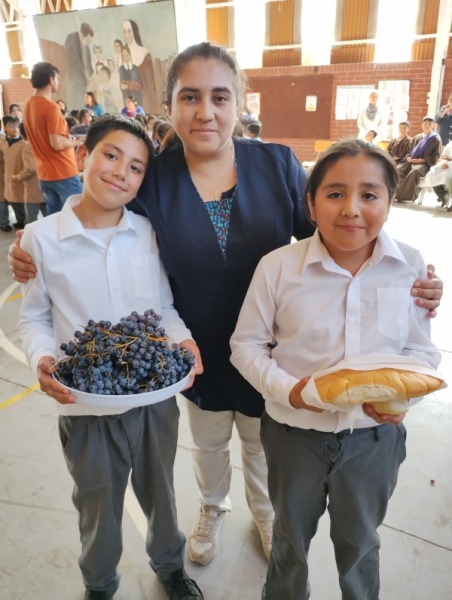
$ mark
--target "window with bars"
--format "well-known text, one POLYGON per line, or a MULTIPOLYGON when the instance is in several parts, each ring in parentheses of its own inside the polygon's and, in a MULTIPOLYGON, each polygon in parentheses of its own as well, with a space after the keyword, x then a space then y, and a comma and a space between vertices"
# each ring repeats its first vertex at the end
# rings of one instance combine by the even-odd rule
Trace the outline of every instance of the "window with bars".
POLYGON ((302 0, 271 0, 265 5, 266 13, 266 25, 265 48, 263 52, 263 67, 301 65, 301 10, 302 0))
POLYGON ((228 48, 233 48, 235 44, 234 37, 234 1, 206 0, 206 8, 207 14, 206 18, 207 24, 207 29, 206 36, 207 40, 215 44, 228 48))
POLYGON ((378 7, 378 0, 337 0, 336 27, 336 39, 331 52, 331 64, 348 63, 373 62, 375 54, 375 43, 376 27, 378 7))

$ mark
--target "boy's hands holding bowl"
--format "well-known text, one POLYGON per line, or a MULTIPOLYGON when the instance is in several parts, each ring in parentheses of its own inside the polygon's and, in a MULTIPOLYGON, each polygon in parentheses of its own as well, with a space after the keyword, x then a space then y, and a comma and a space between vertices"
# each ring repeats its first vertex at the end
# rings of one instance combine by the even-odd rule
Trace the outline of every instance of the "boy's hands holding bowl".
POLYGON ((52 376, 55 370, 54 364, 55 360, 52 356, 44 356, 39 360, 38 367, 38 379, 41 391, 42 391, 53 398, 58 402, 62 404, 73 404, 75 400, 74 396, 70 394, 69 390, 57 382, 52 376))

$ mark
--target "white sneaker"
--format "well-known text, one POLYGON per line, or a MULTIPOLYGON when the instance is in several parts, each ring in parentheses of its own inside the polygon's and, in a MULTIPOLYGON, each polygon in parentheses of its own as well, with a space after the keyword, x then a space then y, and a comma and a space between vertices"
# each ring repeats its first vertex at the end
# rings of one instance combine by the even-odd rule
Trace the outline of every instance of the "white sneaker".
POLYGON ((269 561, 272 547, 273 523, 273 521, 255 521, 257 527, 260 535, 264 554, 267 561, 269 561))
POLYGON ((217 511, 202 503, 199 514, 188 541, 188 554, 191 561, 198 563, 202 565, 207 565, 213 558, 217 548, 220 531, 225 517, 226 511, 217 511))

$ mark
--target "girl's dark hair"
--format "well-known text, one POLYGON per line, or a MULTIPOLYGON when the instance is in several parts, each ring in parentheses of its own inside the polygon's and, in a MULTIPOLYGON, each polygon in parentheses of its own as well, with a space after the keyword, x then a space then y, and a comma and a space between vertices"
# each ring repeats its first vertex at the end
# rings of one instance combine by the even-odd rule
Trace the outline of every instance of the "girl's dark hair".
POLYGON ((170 67, 167 78, 167 86, 165 103, 170 106, 175 85, 182 69, 192 60, 200 58, 206 59, 215 59, 223 63, 232 71, 234 78, 234 85, 238 102, 243 98, 246 87, 246 80, 244 75, 234 58, 221 46, 214 45, 209 42, 203 42, 198 44, 190 46, 177 55, 170 67))
POLYGON ((150 139, 146 131, 140 123, 133 119, 120 115, 107 115, 99 118, 90 126, 84 144, 88 152, 91 153, 98 143, 102 141, 108 134, 114 131, 124 131, 134 136, 145 144, 149 155, 149 161, 153 155, 153 147, 150 139))
POLYGON ((122 56, 122 52, 125 51, 130 55, 128 56, 131 56, 131 52, 129 46, 127 44, 123 44, 121 50, 121 54, 122 56))
POLYGON ((86 94, 87 95, 91 97, 93 106, 99 105, 98 104, 95 94, 92 92, 85 92, 86 94))
MULTIPOLYGON (((81 111, 75 109, 70 111, 70 116, 74 116, 78 121, 80 117, 79 115, 81 111)), ((82 109, 85 110, 87 109, 82 109)))
POLYGON ((55 102, 57 103, 61 102, 63 103, 65 108, 63 109, 67 111, 67 106, 64 100, 60 99, 59 99, 55 102))
POLYGON ((70 116, 66 116, 65 119, 68 126, 69 130, 73 127, 77 125, 77 119, 74 117, 70 116))
POLYGON ((121 40, 117 39, 114 40, 114 45, 118 43, 121 47, 122 49, 123 45, 123 44, 121 40))
POLYGON ((132 95, 130 95, 125 99, 130 100, 136 105, 137 105, 137 102, 134 96, 132 95))
POLYGON ((141 114, 136 114, 138 115, 135 115, 134 119, 138 122, 144 127, 146 127, 146 121, 145 116, 141 114))
POLYGON ((46 87, 50 82, 50 78, 54 78, 59 72, 58 68, 51 64, 47 62, 38 62, 33 66, 30 79, 32 86, 36 89, 40 89, 46 87))
POLYGON ((315 196, 329 168, 339 161, 342 157, 353 157, 361 155, 377 163, 379 163, 389 195, 389 202, 391 203, 396 191, 399 179, 395 165, 390 155, 385 152, 378 147, 363 140, 359 139, 349 139, 337 142, 328 148, 320 159, 315 165, 307 181, 302 201, 305 213, 310 221, 315 224, 310 215, 308 197, 309 194, 313 205, 315 202, 315 196))
POLYGON ((152 130, 153 132, 153 136, 155 136, 157 132, 159 126, 166 122, 162 119, 156 119, 153 124, 152 130))

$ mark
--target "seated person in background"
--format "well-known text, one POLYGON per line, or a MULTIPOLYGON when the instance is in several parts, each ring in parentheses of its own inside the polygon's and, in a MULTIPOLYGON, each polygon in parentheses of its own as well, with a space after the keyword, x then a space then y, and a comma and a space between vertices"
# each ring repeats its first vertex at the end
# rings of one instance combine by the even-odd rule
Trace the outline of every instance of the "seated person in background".
POLYGON ((370 143, 374 143, 374 141, 378 134, 375 130, 369 129, 371 130, 368 130, 364 137, 364 140, 370 143))
POLYGON ((131 118, 135 117, 138 114, 145 115, 144 109, 140 106, 138 104, 134 96, 130 95, 124 100, 125 106, 120 113, 131 118))
POLYGON ((76 137, 85 136, 92 122, 93 118, 89 110, 87 109, 82 109, 79 113, 79 123, 74 126, 70 129, 70 134, 76 137))
POLYGON ((69 116, 69 112, 68 112, 66 103, 61 99, 58 99, 56 102, 59 107, 61 111, 63 116, 65 117, 69 116))
POLYGON ((172 125, 168 122, 162 121, 164 122, 159 123, 158 127, 156 129, 155 133, 155 137, 159 145, 159 152, 161 152, 164 148, 163 141, 170 130, 172 125))
POLYGON ((147 126, 146 119, 145 115, 139 114, 138 114, 133 118, 138 122, 147 130, 147 126))
POLYGON ((166 122, 162 119, 155 119, 154 122, 152 132, 152 140, 154 148, 154 155, 158 155, 160 151, 160 141, 158 140, 157 133, 158 127, 166 122))
POLYGON ((425 185, 433 188, 441 205, 445 206, 449 197, 449 187, 452 181, 452 140, 446 146, 437 164, 432 167, 425 177, 425 185))
POLYGON ((412 139, 410 151, 405 160, 401 161, 396 167, 399 175, 400 181, 396 193, 396 199, 399 201, 414 201, 416 198, 416 189, 419 185, 420 179, 426 175, 430 169, 437 161, 440 155, 441 143, 441 139, 438 134, 434 131, 435 121, 431 116, 423 117, 422 126, 423 133, 419 134, 412 139))
POLYGON ((23 149, 26 143, 20 135, 19 128, 19 118, 6 115, 3 119, 3 126, 5 131, 6 137, 0 141, 0 182, 3 183, 0 193, 0 224, 1 230, 6 232, 10 231, 8 204, 10 204, 15 214, 16 220, 12 227, 22 230, 25 225, 24 187, 22 182, 14 179, 13 176, 17 174, 23 169, 22 154, 23 149))
POLYGON ((399 137, 391 140, 387 148, 387 151, 391 156, 398 165, 405 158, 409 151, 411 146, 412 138, 408 136, 410 125, 409 121, 404 121, 399 124, 399 137))
POLYGON ((44 197, 40 188, 36 172, 36 168, 34 158, 29 143, 28 143, 23 122, 19 126, 20 135, 26 143, 22 151, 22 157, 23 167, 17 174, 12 176, 13 182, 22 182, 24 187, 24 196, 26 219, 26 224, 36 221, 40 210, 44 218, 46 215, 46 206, 44 197))
POLYGON ((251 139, 261 140, 260 135, 261 135, 262 125, 260 121, 250 121, 245 127, 245 136, 251 139))

